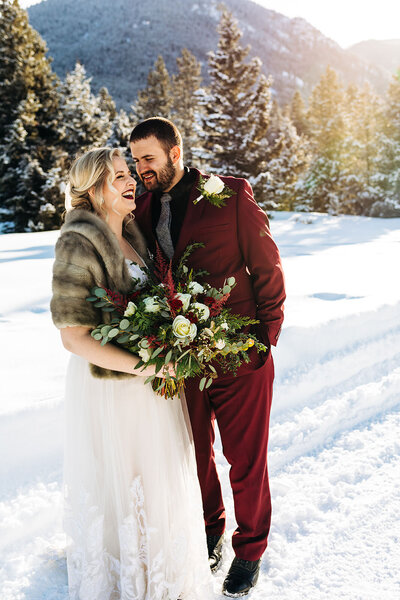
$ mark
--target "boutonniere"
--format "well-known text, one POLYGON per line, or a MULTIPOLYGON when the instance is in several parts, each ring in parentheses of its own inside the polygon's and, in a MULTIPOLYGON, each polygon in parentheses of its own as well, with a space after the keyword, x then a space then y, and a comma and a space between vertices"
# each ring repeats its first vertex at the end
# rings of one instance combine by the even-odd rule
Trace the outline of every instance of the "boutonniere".
POLYGON ((217 175, 212 175, 206 179, 200 175, 199 184, 197 188, 202 194, 193 201, 195 205, 203 198, 205 199, 213 205, 219 207, 225 206, 226 204, 225 200, 233 195, 234 191, 224 184, 224 183, 217 175))

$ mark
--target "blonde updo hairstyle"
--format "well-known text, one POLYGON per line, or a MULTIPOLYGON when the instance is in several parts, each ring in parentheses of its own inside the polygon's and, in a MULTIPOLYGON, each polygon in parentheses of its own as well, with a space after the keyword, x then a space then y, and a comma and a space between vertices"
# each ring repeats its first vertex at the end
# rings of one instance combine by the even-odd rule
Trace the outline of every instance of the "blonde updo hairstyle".
POLYGON ((69 175, 71 206, 72 209, 85 209, 94 212, 105 214, 104 207, 103 188, 106 183, 110 190, 117 192, 112 185, 115 175, 112 161, 114 157, 122 157, 121 151, 117 148, 110 148, 104 147, 88 151, 80 157, 76 158, 70 170, 69 175), (93 190, 92 198, 88 190, 93 190))

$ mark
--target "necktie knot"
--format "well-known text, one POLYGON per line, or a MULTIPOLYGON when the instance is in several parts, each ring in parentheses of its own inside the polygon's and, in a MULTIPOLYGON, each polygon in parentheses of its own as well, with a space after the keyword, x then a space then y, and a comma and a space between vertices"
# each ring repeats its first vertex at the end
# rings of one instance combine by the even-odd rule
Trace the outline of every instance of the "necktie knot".
POLYGON ((172 198, 170 194, 168 193, 164 193, 161 197, 160 201, 164 204, 165 203, 170 202, 172 198))

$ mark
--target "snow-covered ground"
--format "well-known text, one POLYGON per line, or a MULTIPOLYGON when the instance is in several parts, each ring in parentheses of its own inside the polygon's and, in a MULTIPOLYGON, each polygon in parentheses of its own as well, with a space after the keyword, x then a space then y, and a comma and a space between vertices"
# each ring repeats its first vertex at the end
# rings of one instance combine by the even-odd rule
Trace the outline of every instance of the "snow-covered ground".
MULTIPOLYGON (((287 281, 286 323, 275 356, 276 382, 269 445, 270 480, 273 498, 273 523, 258 585, 250 596, 254 600, 397 600, 400 596, 400 333, 400 287, 398 269, 400 254, 400 219, 385 220, 357 217, 280 213, 272 222, 272 230, 282 253, 287 281)), ((51 323, 49 309, 52 258, 57 232, 0 235, 0 329, 1 333, 0 470, 0 596, 2 600, 67 600, 67 584, 62 527, 61 494, 63 430, 63 379, 68 358, 51 323)), ((217 455, 226 500, 230 532, 235 527, 227 466, 218 443, 217 455)), ((221 599, 220 588, 233 554, 227 543, 223 567, 215 577, 216 599, 221 599)))

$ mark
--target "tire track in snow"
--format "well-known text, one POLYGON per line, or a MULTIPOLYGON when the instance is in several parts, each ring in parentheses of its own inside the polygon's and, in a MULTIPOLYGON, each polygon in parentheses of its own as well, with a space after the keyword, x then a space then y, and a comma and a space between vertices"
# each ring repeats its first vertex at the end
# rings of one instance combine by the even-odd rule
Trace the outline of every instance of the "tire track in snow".
MULTIPOLYGON (((272 477, 273 517, 269 546, 264 564, 264 597, 277 597, 283 600, 396 600, 400 595, 400 577, 398 566, 400 559, 400 529, 398 523, 398 508, 400 500, 400 442, 394 432, 400 430, 400 413, 392 413, 361 428, 346 432, 335 439, 335 443, 315 456, 301 457, 272 477)), ((264 598, 255 589, 253 600, 264 598)))
POLYGON ((272 474, 299 457, 311 453, 331 443, 335 437, 395 408, 400 406, 400 366, 392 372, 377 381, 360 385, 341 395, 329 397, 313 409, 305 407, 285 421, 277 424, 272 423, 269 446, 269 463, 272 474))
POLYGON ((61 479, 64 433, 64 409, 62 398, 56 398, 41 402, 33 408, 32 407, 9 414, 0 416, 0 455, 4 458, 0 463, 0 499, 12 498, 21 490, 30 488, 36 481, 48 482, 61 479))

